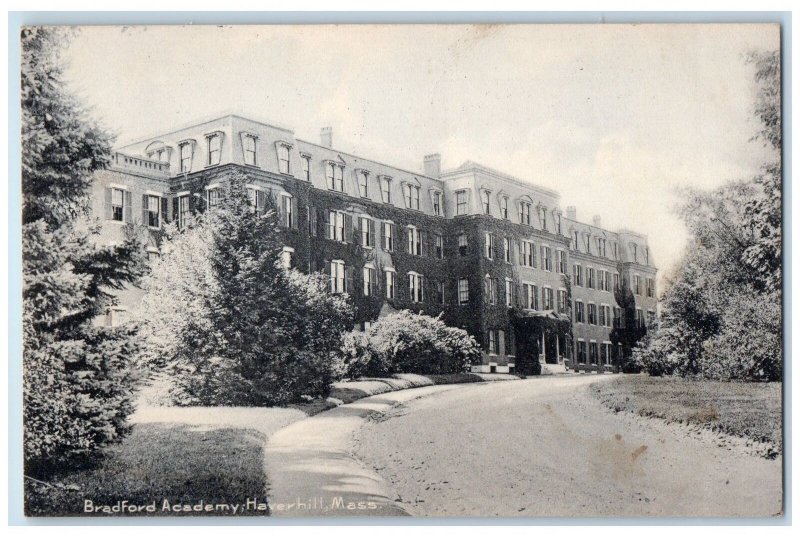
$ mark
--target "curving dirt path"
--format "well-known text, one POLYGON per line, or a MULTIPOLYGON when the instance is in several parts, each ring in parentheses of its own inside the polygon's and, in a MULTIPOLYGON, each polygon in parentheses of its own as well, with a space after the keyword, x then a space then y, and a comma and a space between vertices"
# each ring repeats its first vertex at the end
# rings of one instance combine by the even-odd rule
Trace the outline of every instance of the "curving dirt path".
POLYGON ((767 517, 782 513, 782 460, 765 460, 735 449, 725 449, 702 437, 692 437, 679 427, 606 410, 588 392, 588 384, 610 377, 583 375, 531 379, 519 382, 472 385, 411 400, 366 419, 365 425, 350 434, 350 452, 384 479, 389 495, 412 515, 443 516, 481 516, 592 517, 620 516, 767 517))

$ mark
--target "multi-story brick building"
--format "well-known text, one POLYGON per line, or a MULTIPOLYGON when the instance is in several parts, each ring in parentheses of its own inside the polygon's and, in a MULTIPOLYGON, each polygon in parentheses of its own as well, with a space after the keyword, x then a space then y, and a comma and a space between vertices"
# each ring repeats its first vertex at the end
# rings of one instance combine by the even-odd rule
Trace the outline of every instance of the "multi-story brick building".
MULTIPOLYGON (((567 364, 576 369, 615 370, 622 348, 612 344, 612 332, 624 314, 616 302, 614 288, 631 288, 639 324, 656 312, 655 268, 645 236, 624 229, 614 233, 602 228, 599 216, 590 224, 579 222, 572 206, 561 212, 559 194, 469 161, 454 170, 441 170, 439 154, 425 156, 422 173, 405 170, 333 149, 331 129, 323 129, 320 144, 296 139, 292 131, 230 114, 122 147, 114 154, 111 167, 97 174, 93 199, 93 212, 104 221, 102 236, 106 241, 121 241, 127 223, 151 228, 148 250, 158 256, 157 231, 167 220, 183 225, 186 216, 216 203, 220 185, 235 171, 245 172, 252 202, 260 211, 269 197, 278 204, 285 262, 304 271, 323 271, 330 276, 331 291, 348 293, 355 304, 358 324, 363 327, 387 311, 406 308, 442 316, 447 323, 468 330, 484 345, 484 361, 475 370, 505 372, 532 370, 533 363, 567 364)), ((125 299, 120 311, 110 312, 109 323, 124 315, 125 299)))

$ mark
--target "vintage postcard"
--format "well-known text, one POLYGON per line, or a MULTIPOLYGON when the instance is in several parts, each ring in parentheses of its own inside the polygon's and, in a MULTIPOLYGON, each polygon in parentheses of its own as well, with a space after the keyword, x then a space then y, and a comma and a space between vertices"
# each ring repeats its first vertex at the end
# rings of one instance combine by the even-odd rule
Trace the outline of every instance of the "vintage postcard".
POLYGON ((779 24, 24 26, 20 32, 21 80, 24 505, 27 517, 508 517, 535 521, 543 517, 780 517, 784 516, 781 33, 779 24))

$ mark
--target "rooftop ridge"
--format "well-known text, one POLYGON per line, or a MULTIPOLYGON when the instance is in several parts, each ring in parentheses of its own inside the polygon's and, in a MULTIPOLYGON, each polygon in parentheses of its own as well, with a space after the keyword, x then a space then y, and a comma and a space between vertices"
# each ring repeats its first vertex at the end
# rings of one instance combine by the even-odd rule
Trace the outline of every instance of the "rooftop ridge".
POLYGON ((467 160, 459 166, 455 168, 447 170, 443 170, 441 174, 443 178, 447 175, 470 170, 477 170, 492 175, 499 178, 517 183, 518 185, 536 190, 559 199, 561 198, 561 194, 556 190, 529 182, 509 174, 481 164, 471 160, 467 160))

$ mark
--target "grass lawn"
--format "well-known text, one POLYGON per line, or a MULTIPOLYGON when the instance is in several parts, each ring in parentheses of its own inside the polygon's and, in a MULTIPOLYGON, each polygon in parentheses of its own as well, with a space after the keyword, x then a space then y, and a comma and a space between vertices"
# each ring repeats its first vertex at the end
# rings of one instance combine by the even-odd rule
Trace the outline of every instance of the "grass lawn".
POLYGON ((782 451, 782 418, 781 383, 746 383, 649 377, 641 375, 623 375, 610 381, 592 385, 592 391, 605 405, 618 412, 629 411, 644 416, 661 418, 669 422, 696 424, 732 435, 770 443, 775 447, 776 455, 782 451))
MULTIPOLYGON (((84 512, 84 500, 91 500, 94 505, 112 505, 124 500, 133 505, 156 504, 156 513, 113 513, 109 516, 129 515, 134 516, 218 515, 233 514, 229 511, 215 512, 180 512, 162 511, 163 501, 168 500, 170 504, 195 504, 202 500, 207 503, 244 504, 248 498, 257 498, 259 503, 265 503, 267 485, 263 467, 265 435, 259 431, 236 428, 216 428, 168 423, 141 423, 134 426, 132 432, 121 444, 107 448, 103 457, 94 467, 70 472, 51 478, 50 483, 57 483, 62 486, 49 486, 25 479, 26 516, 93 516, 84 512)), ((265 516, 268 512, 254 509, 236 514, 265 516)))

